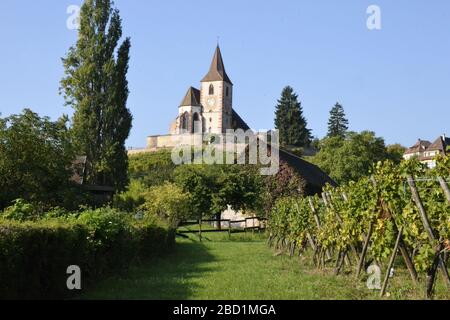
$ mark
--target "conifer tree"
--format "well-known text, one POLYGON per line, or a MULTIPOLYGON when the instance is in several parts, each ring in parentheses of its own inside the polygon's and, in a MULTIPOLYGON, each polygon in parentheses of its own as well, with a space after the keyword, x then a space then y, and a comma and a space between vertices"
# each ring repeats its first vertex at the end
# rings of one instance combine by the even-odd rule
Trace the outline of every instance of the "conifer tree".
POLYGON ((275 128, 279 130, 280 140, 280 144, 284 146, 305 147, 310 145, 312 138, 311 131, 307 127, 307 122, 303 114, 303 110, 301 104, 298 100, 298 96, 294 91, 292 87, 288 86, 283 89, 281 97, 278 101, 275 114, 275 128))
POLYGON ((346 117, 344 109, 339 103, 335 103, 337 104, 331 109, 330 113, 330 117, 328 123, 328 132, 327 136, 330 137, 339 137, 344 138, 348 130, 348 125, 349 123, 346 117))
POLYGON ((128 161, 125 142, 129 135, 132 123, 132 116, 127 106, 127 101, 129 92, 126 75, 128 70, 130 43, 129 37, 120 44, 122 33, 121 19, 118 10, 113 8, 112 0, 85 0, 80 12, 80 26, 78 40, 75 46, 70 48, 67 57, 63 59, 65 75, 61 82, 61 90, 66 100, 66 104, 74 108, 73 123, 73 132, 78 154, 87 156, 88 164, 86 170, 86 183, 94 185, 102 185, 113 186, 118 190, 122 190, 127 184, 127 169, 128 161))

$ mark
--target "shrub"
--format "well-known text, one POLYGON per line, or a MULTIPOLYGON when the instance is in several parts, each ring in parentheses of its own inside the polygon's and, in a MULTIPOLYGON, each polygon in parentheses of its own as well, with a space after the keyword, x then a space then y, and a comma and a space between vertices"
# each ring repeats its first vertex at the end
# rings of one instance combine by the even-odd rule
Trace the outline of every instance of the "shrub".
POLYGON ((128 215, 109 208, 95 210, 87 210, 78 215, 74 215, 63 218, 48 218, 44 220, 22 222, 7 220, 0 220, 0 298, 31 299, 45 299, 64 298, 74 294, 66 288, 67 276, 66 271, 69 266, 76 265, 80 267, 82 272, 82 290, 90 286, 93 282, 114 272, 126 271, 133 262, 147 259, 164 252, 174 244, 175 233, 162 224, 158 224, 151 220, 135 221, 128 215))
POLYGON ((89 253, 88 230, 81 225, 70 224, 52 221, 42 222, 29 222, 21 223, 12 221, 0 223, 0 298, 27 299, 37 298, 38 299, 63 297, 67 295, 66 281, 67 277, 66 272, 68 265, 79 265, 83 271, 87 270, 86 263, 89 253))
POLYGON ((10 220, 23 221, 36 219, 38 217, 37 208, 31 204, 22 199, 18 199, 13 202, 13 205, 5 209, 1 216, 5 219, 10 220))
POLYGON ((146 193, 145 197, 146 201, 142 208, 144 209, 149 217, 158 217, 168 222, 170 226, 175 227, 183 220, 189 218, 191 213, 190 197, 189 193, 183 191, 181 188, 174 184, 170 183, 167 183, 161 186, 153 187, 146 193))
POLYGON ((144 183, 138 180, 131 180, 130 184, 127 189, 127 190, 119 194, 115 195, 113 202, 114 203, 114 207, 124 211, 131 212, 136 211, 139 207, 145 203, 145 199, 144 195, 149 189, 144 183))
POLYGON ((127 268, 128 263, 136 254, 136 245, 133 238, 133 230, 125 215, 113 209, 105 208, 94 210, 87 210, 82 213, 76 218, 75 222, 80 223, 87 227, 89 234, 89 240, 93 250, 97 256, 91 261, 96 264, 95 268, 98 272, 103 273, 105 269, 114 269, 112 271, 121 271, 127 268))

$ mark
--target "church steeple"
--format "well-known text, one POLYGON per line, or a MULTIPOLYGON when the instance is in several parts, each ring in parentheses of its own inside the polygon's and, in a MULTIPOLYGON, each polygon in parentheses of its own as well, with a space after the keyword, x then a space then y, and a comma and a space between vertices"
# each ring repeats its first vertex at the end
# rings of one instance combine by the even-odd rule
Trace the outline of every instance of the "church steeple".
POLYGON ((219 45, 216 48, 212 63, 209 71, 207 75, 203 78, 201 82, 205 82, 222 81, 226 82, 232 85, 232 83, 227 74, 225 70, 225 69, 222 56, 219 45))

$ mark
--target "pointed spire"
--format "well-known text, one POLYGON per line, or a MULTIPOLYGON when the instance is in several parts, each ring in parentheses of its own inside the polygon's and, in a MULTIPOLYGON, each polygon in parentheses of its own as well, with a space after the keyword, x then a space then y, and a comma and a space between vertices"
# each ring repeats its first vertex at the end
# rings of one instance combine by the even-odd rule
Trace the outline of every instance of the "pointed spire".
POLYGON ((203 78, 201 82, 218 81, 224 81, 229 83, 232 84, 232 83, 227 74, 225 70, 225 69, 222 56, 219 45, 218 45, 216 49, 210 69, 207 75, 203 78))
POLYGON ((190 87, 187 92, 183 100, 180 105, 180 107, 187 106, 200 106, 200 92, 198 89, 191 87, 190 87))

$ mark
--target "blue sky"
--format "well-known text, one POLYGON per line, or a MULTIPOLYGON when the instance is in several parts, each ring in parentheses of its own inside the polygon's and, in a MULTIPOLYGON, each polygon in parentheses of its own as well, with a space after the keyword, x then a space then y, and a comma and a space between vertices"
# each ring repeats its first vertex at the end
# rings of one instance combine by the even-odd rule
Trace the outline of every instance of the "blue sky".
MULTIPOLYGON (((419 138, 433 140, 444 132, 449 136, 450 102, 450 2, 446 0, 427 1, 423 0, 360 0, 344 1, 326 0, 236 1, 174 0, 160 1, 138 0, 115 0, 123 19, 124 34, 132 38, 132 49, 129 75, 130 89, 129 107, 134 115, 134 126, 127 146, 143 147, 147 135, 167 133, 169 124, 177 115, 177 108, 189 86, 197 86, 208 70, 218 36, 228 74, 234 83, 234 107, 253 129, 269 129, 273 127, 274 107, 283 87, 291 84, 300 96, 309 125, 315 136, 324 137, 330 108, 338 101, 345 107, 353 131, 369 129, 384 137, 389 144, 397 142, 410 146, 419 138), (382 30, 370 31, 366 28, 367 7, 374 4, 381 8, 382 30)), ((81 4, 81 0, 0 0, 0 112, 5 116, 20 112, 25 106, 54 119, 64 113, 71 114, 58 92, 59 82, 63 74, 61 59, 76 40, 76 32, 66 28, 67 6, 81 4)))

